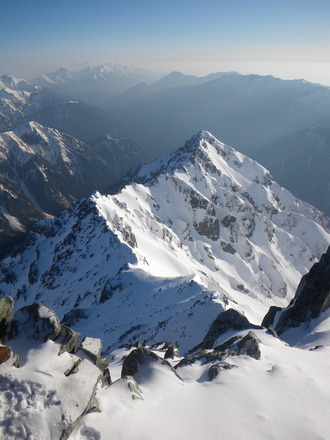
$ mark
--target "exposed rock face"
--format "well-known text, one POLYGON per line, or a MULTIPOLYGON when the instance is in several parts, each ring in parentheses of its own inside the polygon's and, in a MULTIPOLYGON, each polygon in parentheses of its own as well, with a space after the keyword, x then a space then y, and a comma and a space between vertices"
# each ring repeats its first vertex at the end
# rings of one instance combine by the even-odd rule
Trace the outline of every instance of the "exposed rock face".
POLYGON ((254 332, 250 331, 246 336, 237 343, 237 355, 246 355, 251 357, 255 359, 260 359, 261 353, 259 347, 259 343, 261 342, 254 332))
POLYGON ((206 216, 202 221, 197 224, 194 225, 194 226, 196 230, 200 235, 205 236, 209 238, 214 241, 218 240, 220 236, 219 221, 218 219, 215 219, 211 217, 206 216))
POLYGON ((217 317, 212 323, 209 330, 206 335, 202 342, 198 347, 202 349, 208 349, 212 348, 216 340, 223 334, 227 331, 231 329, 236 330, 242 330, 246 329, 253 328, 257 329, 262 327, 251 324, 246 317, 242 315, 234 309, 229 309, 225 311, 220 313, 217 317))
POLYGON ((59 319, 53 311, 41 303, 34 303, 34 304, 24 307, 16 312, 11 322, 10 322, 6 336, 7 341, 16 337, 21 337, 38 340, 45 341, 49 339, 53 340, 61 333, 61 325, 59 319))
POLYGON ((261 353, 259 346, 260 340, 254 332, 250 331, 244 335, 235 335, 220 345, 215 347, 211 352, 209 349, 200 349, 188 356, 182 359, 174 368, 179 368, 187 365, 191 365, 197 361, 200 361, 205 364, 208 363, 212 363, 216 362, 217 365, 229 356, 241 356, 245 355, 256 359, 260 359, 261 353))
POLYGON ((70 328, 62 324, 61 325, 61 331, 57 339, 58 343, 60 339, 62 343, 62 345, 58 355, 60 355, 65 352, 69 352, 70 353, 74 351, 78 342, 80 335, 80 333, 76 332, 70 328))
POLYGON ((132 376, 136 375, 141 367, 148 366, 153 363, 157 363, 165 367, 170 369, 176 376, 177 374, 168 361, 164 360, 148 349, 143 347, 139 347, 139 348, 132 350, 124 361, 122 368, 121 377, 132 376))
POLYGON ((219 363, 213 364, 210 368, 208 372, 208 376, 210 381, 214 380, 217 376, 218 377, 222 370, 228 370, 233 368, 237 368, 237 366, 226 362, 221 362, 219 363))
POLYGON ((174 357, 176 354, 175 348, 172 346, 170 346, 166 351, 164 357, 164 359, 174 359, 174 357))
POLYGON ((269 309, 269 310, 263 319, 262 324, 260 324, 264 327, 269 328, 274 321, 276 313, 282 310, 282 308, 277 306, 271 306, 269 309))
MULTIPOLYGON (((298 327, 304 322, 318 317, 323 311, 330 307, 330 246, 326 253, 322 255, 319 263, 314 264, 309 273, 303 276, 299 285, 295 296, 287 308, 283 310, 274 326, 275 331, 280 334, 292 327, 298 327)), ((276 309, 272 307, 263 320, 263 325, 271 325, 275 320, 275 314, 281 309, 276 309)))
POLYGON ((7 324, 13 311, 14 303, 14 301, 10 296, 6 296, 8 297, 0 298, 0 341, 4 340, 3 339, 7 324))

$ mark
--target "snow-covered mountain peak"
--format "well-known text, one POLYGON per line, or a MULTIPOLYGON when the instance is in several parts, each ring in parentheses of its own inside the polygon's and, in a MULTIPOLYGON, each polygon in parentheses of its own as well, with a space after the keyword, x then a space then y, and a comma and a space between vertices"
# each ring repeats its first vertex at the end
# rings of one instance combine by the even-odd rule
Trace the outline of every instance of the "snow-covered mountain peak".
POLYGON ((10 89, 18 91, 23 91, 32 92, 36 90, 39 90, 39 87, 35 88, 32 84, 24 79, 15 77, 10 75, 3 75, 1 76, 0 77, 0 89, 10 89))
POLYGON ((246 198, 247 190, 252 192, 256 185, 260 185, 265 188, 258 196, 264 199, 259 202, 267 204, 272 191, 269 186, 273 185, 282 194, 281 198, 286 197, 286 205, 295 203, 294 197, 286 191, 278 187, 267 170, 263 166, 220 141, 207 131, 202 130, 190 138, 183 147, 172 153, 161 157, 153 162, 144 164, 132 171, 122 182, 122 186, 133 181, 150 186, 162 176, 171 175, 183 180, 196 191, 209 198, 218 194, 216 187, 231 188, 234 193, 240 191, 246 198))
POLYGON ((40 77, 39 82, 43 84, 44 86, 58 84, 65 82, 72 79, 73 73, 70 69, 63 67, 61 67, 55 71, 48 74, 45 74, 40 77))
POLYGON ((107 346, 144 340, 150 343, 159 340, 171 340, 186 350, 198 343, 196 328, 207 330, 208 324, 221 310, 232 307, 244 312, 251 321, 259 323, 271 305, 286 306, 293 295, 301 277, 324 251, 330 241, 326 218, 314 208, 300 201, 273 181, 264 168, 219 141, 207 132, 203 131, 192 137, 179 151, 141 167, 136 175, 129 177, 120 191, 110 195, 95 193, 93 197, 75 205, 58 219, 41 223, 36 235, 25 252, 5 261, 0 276, 0 288, 4 293, 17 291, 18 304, 39 300, 54 308, 69 324, 75 322, 79 331, 83 329, 86 318, 96 335, 105 334, 107 346), (134 307, 134 314, 130 314, 130 307, 134 307))
POLYGON ((130 74, 133 72, 133 68, 131 66, 118 64, 116 63, 110 62, 101 65, 90 68, 90 73, 97 75, 103 76, 104 75, 112 75, 115 77, 125 76, 130 74))
MULTIPOLYGON (((44 159, 49 163, 53 165, 57 164, 61 161, 68 163, 70 162, 70 156, 72 156, 66 142, 70 137, 66 135, 68 139, 64 139, 64 135, 57 130, 47 127, 45 127, 34 121, 30 121, 25 123, 21 124, 12 131, 4 133, 0 135, 0 143, 5 150, 11 149, 17 156, 18 161, 24 162, 30 159, 31 155, 38 155, 44 159)), ((76 141, 77 147, 79 150, 79 141, 76 141)), ((5 154, 3 158, 7 158, 5 154)))

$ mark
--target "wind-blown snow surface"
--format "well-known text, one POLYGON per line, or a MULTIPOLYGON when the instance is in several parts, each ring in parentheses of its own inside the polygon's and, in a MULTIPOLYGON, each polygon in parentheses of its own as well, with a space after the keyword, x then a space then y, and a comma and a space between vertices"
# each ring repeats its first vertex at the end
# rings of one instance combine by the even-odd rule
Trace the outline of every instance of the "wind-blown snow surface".
MULTIPOLYGON (((94 386, 98 379, 100 372, 91 362, 85 359, 80 362, 78 371, 74 374, 68 375, 67 371, 73 368, 76 362, 81 359, 77 356, 67 353, 58 356, 60 345, 50 340, 43 344, 33 344, 27 352, 25 362, 20 359, 20 369, 5 364, 0 366, 0 415, 1 419, 0 430, 1 440, 51 440, 60 439, 63 431, 74 421, 80 417, 92 395, 94 386)), ((31 346, 31 340, 26 339, 23 343, 26 347, 31 346)))
POLYGON ((74 205, 58 219, 41 222, 35 237, 24 252, 2 262, 0 290, 15 297, 17 307, 39 301, 54 309, 67 325, 72 326, 79 332, 103 338, 107 353, 123 344, 139 341, 148 344, 161 340, 169 340, 184 352, 196 345, 220 311, 232 306, 244 313, 253 323, 260 323, 270 305, 286 306, 293 295, 300 279, 328 246, 330 235, 326 228, 327 219, 316 209, 296 199, 272 180, 268 172, 258 164, 220 142, 207 132, 201 132, 186 143, 183 148, 135 171, 135 178, 114 195, 96 195, 74 205))
MULTIPOLYGON (((330 334, 329 313, 323 327, 323 331, 327 331, 327 340, 321 340, 326 346, 319 349, 310 351, 288 345, 261 330, 255 332, 260 340, 261 359, 257 360, 245 356, 233 357, 226 360, 235 368, 221 372, 217 378, 210 382, 207 376, 208 364, 197 363, 176 370, 183 380, 181 381, 169 371, 153 368, 146 377, 135 377, 145 400, 134 400, 117 382, 109 388, 99 390, 97 396, 99 400, 101 412, 87 415, 71 436, 69 440, 105 440, 111 437, 122 440, 164 440, 171 438, 186 440, 216 440, 224 438, 246 440, 277 440, 282 439, 327 440, 330 434, 330 423, 328 412, 330 397, 329 377, 330 359, 330 334)), ((110 365, 113 379, 120 377, 120 358, 125 352, 117 351, 110 365)), ((301 340, 307 332, 305 329, 298 330, 301 340)), ((314 344, 318 342, 318 337, 314 335, 314 344)))

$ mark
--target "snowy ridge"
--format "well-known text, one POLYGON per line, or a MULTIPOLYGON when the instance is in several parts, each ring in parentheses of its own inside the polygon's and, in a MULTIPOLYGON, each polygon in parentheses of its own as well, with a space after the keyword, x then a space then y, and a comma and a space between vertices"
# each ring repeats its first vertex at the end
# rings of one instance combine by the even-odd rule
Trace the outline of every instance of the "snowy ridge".
POLYGON ((293 296, 300 279, 327 247, 330 240, 326 218, 314 208, 298 200, 274 182, 263 167, 220 142, 207 132, 201 132, 190 140, 178 152, 141 167, 135 177, 115 195, 102 195, 97 193, 91 198, 74 205, 58 219, 41 223, 34 242, 20 255, 4 260, 0 288, 5 293, 16 291, 17 305, 41 301, 52 307, 65 322, 83 332, 86 325, 91 336, 102 336, 108 352, 117 346, 139 340, 149 344, 161 340, 170 340, 184 351, 199 343, 200 333, 206 330, 219 311, 232 307, 242 311, 252 322, 260 323, 270 305, 286 306, 293 296))

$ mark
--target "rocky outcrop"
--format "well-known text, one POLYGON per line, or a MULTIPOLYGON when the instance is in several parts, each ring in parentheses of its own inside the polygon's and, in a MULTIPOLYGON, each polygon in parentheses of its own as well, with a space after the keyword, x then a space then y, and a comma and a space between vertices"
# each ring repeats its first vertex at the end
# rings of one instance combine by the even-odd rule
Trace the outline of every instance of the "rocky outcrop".
POLYGON ((241 356, 245 355, 253 358, 257 360, 261 358, 261 352, 259 346, 261 341, 253 331, 249 331, 248 333, 244 334, 235 335, 216 347, 212 350, 208 349, 200 349, 184 358, 175 366, 176 369, 185 366, 194 364, 197 361, 201 361, 203 365, 209 363, 218 365, 230 356, 241 356))
POLYGON ((330 245, 327 252, 323 254, 319 262, 313 265, 309 272, 303 276, 296 292, 295 296, 287 308, 282 310, 278 308, 271 307, 264 319, 262 324, 265 326, 273 326, 278 335, 291 328, 300 326, 302 323, 318 317, 323 311, 330 307, 330 245))
POLYGON ((218 240, 220 236, 219 219, 208 216, 205 216, 203 220, 201 222, 197 223, 194 224, 194 227, 199 234, 208 238, 214 241, 218 240))
POLYGON ((229 370, 237 367, 236 365, 230 364, 226 362, 220 362, 214 364, 209 368, 208 373, 209 380, 211 381, 218 377, 221 372, 225 370, 229 370))
POLYGON ((170 346, 166 351, 164 357, 164 359, 174 359, 174 357, 178 355, 178 350, 176 349, 172 346, 170 346))
POLYGON ((22 337, 26 339, 30 339, 39 340, 44 342, 49 339, 54 341, 61 331, 61 325, 59 320, 54 311, 40 303, 35 303, 31 305, 24 307, 16 312, 13 318, 8 325, 8 330, 6 333, 6 340, 10 340, 17 337, 22 337))
POLYGON ((59 335, 57 339, 57 342, 61 342, 62 343, 61 348, 59 352, 59 356, 65 352, 69 352, 70 353, 75 351, 80 335, 80 333, 76 332, 70 328, 62 324, 61 325, 61 330, 59 335))
POLYGON ((201 343, 191 351, 195 351, 198 349, 211 349, 218 338, 222 335, 229 330, 234 330, 257 329, 261 329, 262 327, 251 324, 245 316, 233 309, 229 309, 225 311, 220 313, 217 317, 212 323, 206 335, 201 343))
MULTIPOLYGON (((108 362, 102 355, 102 343, 101 339, 85 337, 80 347, 76 348, 81 334, 60 323, 54 311, 43 304, 37 303, 24 307, 16 312, 12 320, 9 319, 13 304, 12 299, 4 298, 1 301, 2 321, 6 323, 4 337, 7 342, 6 346, 0 344, 0 362, 2 369, 0 389, 4 390, 12 387, 14 403, 8 402, 8 412, 17 399, 24 400, 26 409, 20 422, 29 429, 30 422, 33 435, 33 419, 31 415, 35 410, 33 401, 38 401, 41 411, 49 411, 54 419, 53 427, 47 426, 44 435, 55 440, 67 440, 81 418, 86 414, 99 410, 96 394, 98 385, 111 385, 110 373, 108 369, 108 362), (31 369, 35 381, 39 376, 40 384, 38 381, 25 387, 26 375, 26 370, 19 368, 19 356, 11 350, 11 344, 22 349, 24 359, 28 356, 27 369, 31 369), (70 400, 62 394, 70 394, 70 400), (53 415, 52 407, 58 408, 53 415), (39 363, 34 365, 36 355, 39 363), (50 378, 44 382, 45 375, 50 378), (57 391, 52 391, 55 386, 57 391)), ((139 395, 132 384, 133 380, 127 382, 134 395, 139 395)), ((7 430, 11 428, 6 426, 0 429, 0 435, 7 435, 7 430)))
POLYGON ((261 342, 254 332, 250 331, 247 335, 242 338, 237 344, 236 353, 238 356, 241 355, 246 355, 255 359, 260 359, 261 355, 259 344, 261 342))
POLYGON ((264 327, 268 328, 271 326, 274 321, 277 312, 278 312, 282 310, 282 308, 277 306, 271 306, 268 311, 264 318, 261 325, 264 327))
POLYGON ((175 375, 179 377, 174 369, 167 360, 161 358, 154 353, 149 349, 144 347, 140 347, 131 351, 129 355, 124 360, 121 373, 121 377, 130 376, 135 376, 142 369, 146 367, 150 367, 151 365, 156 363, 172 371, 175 375))
POLYGON ((80 346, 79 349, 84 352, 87 356, 103 373, 101 379, 103 385, 109 385, 112 383, 109 369, 108 368, 109 362, 106 357, 101 356, 103 347, 102 340, 98 338, 85 337, 80 346))
POLYGON ((3 340, 8 322, 9 322, 14 306, 14 301, 10 296, 6 296, 8 297, 0 298, 0 342, 3 340))
POLYGON ((154 344, 149 347, 152 350, 165 353, 164 354, 164 359, 174 359, 175 357, 179 357, 179 352, 178 348, 173 346, 171 342, 167 341, 162 341, 164 342, 159 342, 154 344))

